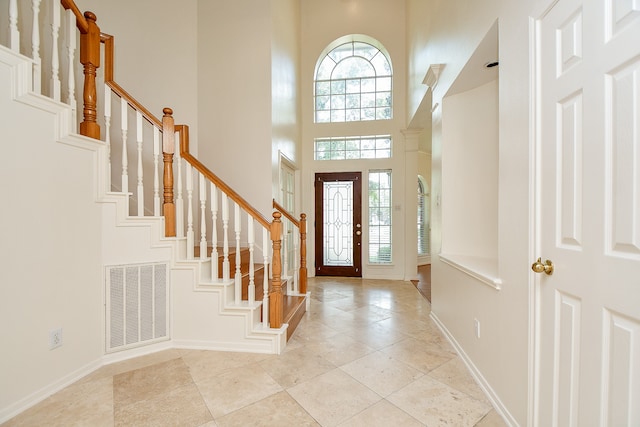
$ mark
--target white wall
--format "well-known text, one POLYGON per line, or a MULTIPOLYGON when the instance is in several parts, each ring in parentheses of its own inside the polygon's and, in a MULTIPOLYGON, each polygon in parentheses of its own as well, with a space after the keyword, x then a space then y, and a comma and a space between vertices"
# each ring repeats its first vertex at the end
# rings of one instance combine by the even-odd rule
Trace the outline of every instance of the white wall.
POLYGON ((199 132, 199 156, 201 161, 266 216, 271 211, 272 189, 271 182, 264 178, 272 176, 272 112, 272 75, 271 26, 272 20, 270 3, 263 0, 226 1, 222 0, 198 1, 198 114, 201 125, 199 132))
POLYGON ((442 204, 443 213, 442 226, 443 241, 442 252, 446 254, 468 256, 493 259, 497 258, 498 236, 498 82, 495 80, 477 88, 445 98, 443 104, 442 132, 444 142, 442 148, 443 163, 442 204))
MULTIPOLYGON (((411 172, 412 176, 407 178, 405 159, 405 138, 401 131, 406 128, 406 36, 404 30, 406 17, 404 2, 381 0, 325 0, 325 1, 301 1, 301 74, 303 178, 303 211, 312 216, 315 211, 313 182, 315 172, 346 171, 363 173, 363 205, 366 205, 367 185, 367 174, 369 169, 392 169, 393 225, 392 235, 393 253, 393 264, 389 266, 367 264, 367 223, 368 211, 363 207, 363 276, 370 278, 405 279, 406 275, 414 276, 416 271, 406 272, 405 261, 409 256, 416 260, 416 249, 405 246, 405 233, 415 232, 415 222, 408 225, 404 215, 410 211, 415 218, 416 196, 406 199, 406 182, 411 181, 414 196, 417 174, 411 172), (329 125, 313 123, 313 82, 316 63, 325 48, 336 39, 349 34, 363 34, 378 40, 389 52, 393 68, 393 119, 389 121, 350 122, 329 125), (313 161, 314 137, 350 135, 376 135, 391 134, 394 148, 392 159, 379 159, 372 161, 313 161)), ((307 236, 308 246, 309 273, 313 275, 314 243, 314 229, 310 225, 307 236)))
POLYGON ((197 0, 183 0, 179 2, 168 0, 111 0, 107 2, 100 0, 77 0, 78 7, 95 13, 102 32, 115 36, 114 43, 114 80, 158 118, 162 118, 164 106, 173 108, 176 124, 189 124, 192 150, 196 151, 198 146, 198 125, 197 104, 198 96, 197 65, 197 28, 194 24, 197 20, 197 0))
POLYGON ((271 53, 272 85, 272 137, 273 141, 272 156, 272 194, 275 199, 280 200, 279 172, 280 160, 280 155, 284 156, 295 165, 297 169, 301 168, 301 137, 300 102, 300 2, 296 0, 271 0, 271 7, 272 21, 271 25, 272 39, 271 53))
POLYGON ((0 55, 0 113, 3 118, 3 152, 6 160, 0 170, 0 190, 5 201, 0 226, 0 325, 1 358, 0 369, 0 420, 29 403, 45 397, 48 389, 77 378, 78 373, 97 365, 103 352, 102 318, 101 207, 95 203, 94 152, 64 145, 52 140, 58 126, 54 103, 44 102, 45 108, 40 109, 11 100, 10 71, 0 55), (49 331, 62 328, 63 346, 49 350, 49 331))
POLYGON ((500 74, 499 84, 498 207, 498 274, 503 283, 500 292, 441 262, 435 254, 432 258, 432 313, 444 325, 482 377, 507 418, 513 423, 526 424, 528 403, 528 320, 529 226, 528 173, 529 169, 528 28, 528 14, 536 5, 534 0, 517 2, 494 0, 471 2, 463 0, 436 0, 427 8, 418 0, 408 0, 408 9, 413 12, 411 26, 418 34, 410 35, 408 49, 412 56, 409 86, 410 120, 418 111, 425 89, 420 82, 420 69, 424 74, 429 64, 445 64, 433 94, 432 105, 438 105, 433 114, 432 185, 432 241, 434 254, 440 251, 444 239, 442 201, 448 197, 442 186, 442 170, 447 165, 443 153, 447 148, 448 139, 442 128, 443 98, 493 23, 499 18, 500 74), (473 324, 474 318, 481 322, 481 339, 475 338, 473 324))

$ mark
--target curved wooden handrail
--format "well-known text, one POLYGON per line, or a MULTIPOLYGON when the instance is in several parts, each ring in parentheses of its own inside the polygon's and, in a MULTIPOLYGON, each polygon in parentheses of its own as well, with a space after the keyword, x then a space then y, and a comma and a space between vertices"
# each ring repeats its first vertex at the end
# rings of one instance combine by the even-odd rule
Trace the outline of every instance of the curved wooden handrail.
POLYGON ((179 142, 181 157, 184 159, 212 182, 243 209, 247 212, 262 225, 267 229, 271 229, 271 222, 267 219, 255 208, 250 204, 220 178, 212 172, 197 159, 189 153, 189 148, 188 125, 176 125, 175 129, 179 134, 179 142))
POLYGON ((114 50, 114 36, 105 33, 101 33, 101 41, 105 46, 104 74, 105 82, 117 95, 126 100, 131 107, 138 111, 151 123, 161 129, 162 129, 162 122, 123 88, 113 80, 114 75, 113 70, 114 58, 113 54, 114 50))
POLYGON ((280 212, 291 222, 298 228, 300 228, 300 222, 289 212, 281 205, 274 199, 273 200, 273 208, 279 211, 280 212))
POLYGON ((88 32, 89 28, 89 24, 85 18, 83 14, 74 2, 73 0, 61 0, 61 4, 65 10, 72 10, 72 11, 76 17, 76 25, 80 32, 84 34, 88 32))

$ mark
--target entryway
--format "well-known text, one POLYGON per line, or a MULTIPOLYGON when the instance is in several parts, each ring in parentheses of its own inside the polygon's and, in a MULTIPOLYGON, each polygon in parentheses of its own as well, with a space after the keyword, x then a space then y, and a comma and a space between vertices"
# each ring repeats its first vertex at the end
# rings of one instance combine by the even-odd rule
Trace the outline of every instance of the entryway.
POLYGON ((341 172, 337 173, 315 173, 315 204, 316 208, 315 221, 315 275, 320 276, 331 276, 362 277, 361 258, 362 224, 361 191, 362 187, 361 172, 341 172))

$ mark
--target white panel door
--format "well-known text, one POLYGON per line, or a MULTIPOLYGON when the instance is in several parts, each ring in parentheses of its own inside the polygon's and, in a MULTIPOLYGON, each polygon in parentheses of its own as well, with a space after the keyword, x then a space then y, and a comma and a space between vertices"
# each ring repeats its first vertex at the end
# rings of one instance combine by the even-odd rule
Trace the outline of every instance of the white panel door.
POLYGON ((535 79, 537 140, 536 173, 536 255, 543 258, 535 278, 536 341, 535 424, 539 426, 640 426, 640 0, 558 0, 535 23, 536 66, 535 79), (547 258, 555 269, 550 275, 543 272, 547 258))

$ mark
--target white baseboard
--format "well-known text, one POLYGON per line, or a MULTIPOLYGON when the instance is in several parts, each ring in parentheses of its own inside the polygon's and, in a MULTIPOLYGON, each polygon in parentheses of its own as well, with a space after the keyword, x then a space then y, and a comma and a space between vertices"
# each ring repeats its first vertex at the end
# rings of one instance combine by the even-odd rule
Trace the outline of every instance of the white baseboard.
POLYGON ((58 392, 96 370, 103 366, 102 361, 98 359, 87 364, 65 376, 40 389, 20 400, 4 408, 0 409, 0 424, 5 422, 44 400, 50 396, 58 392))
POLYGON ((509 426, 515 427, 520 426, 505 406, 491 386, 459 344, 454 337, 436 315, 432 311, 430 317, 442 332, 451 344, 469 370, 471 374, 490 401, 495 410, 509 426))

